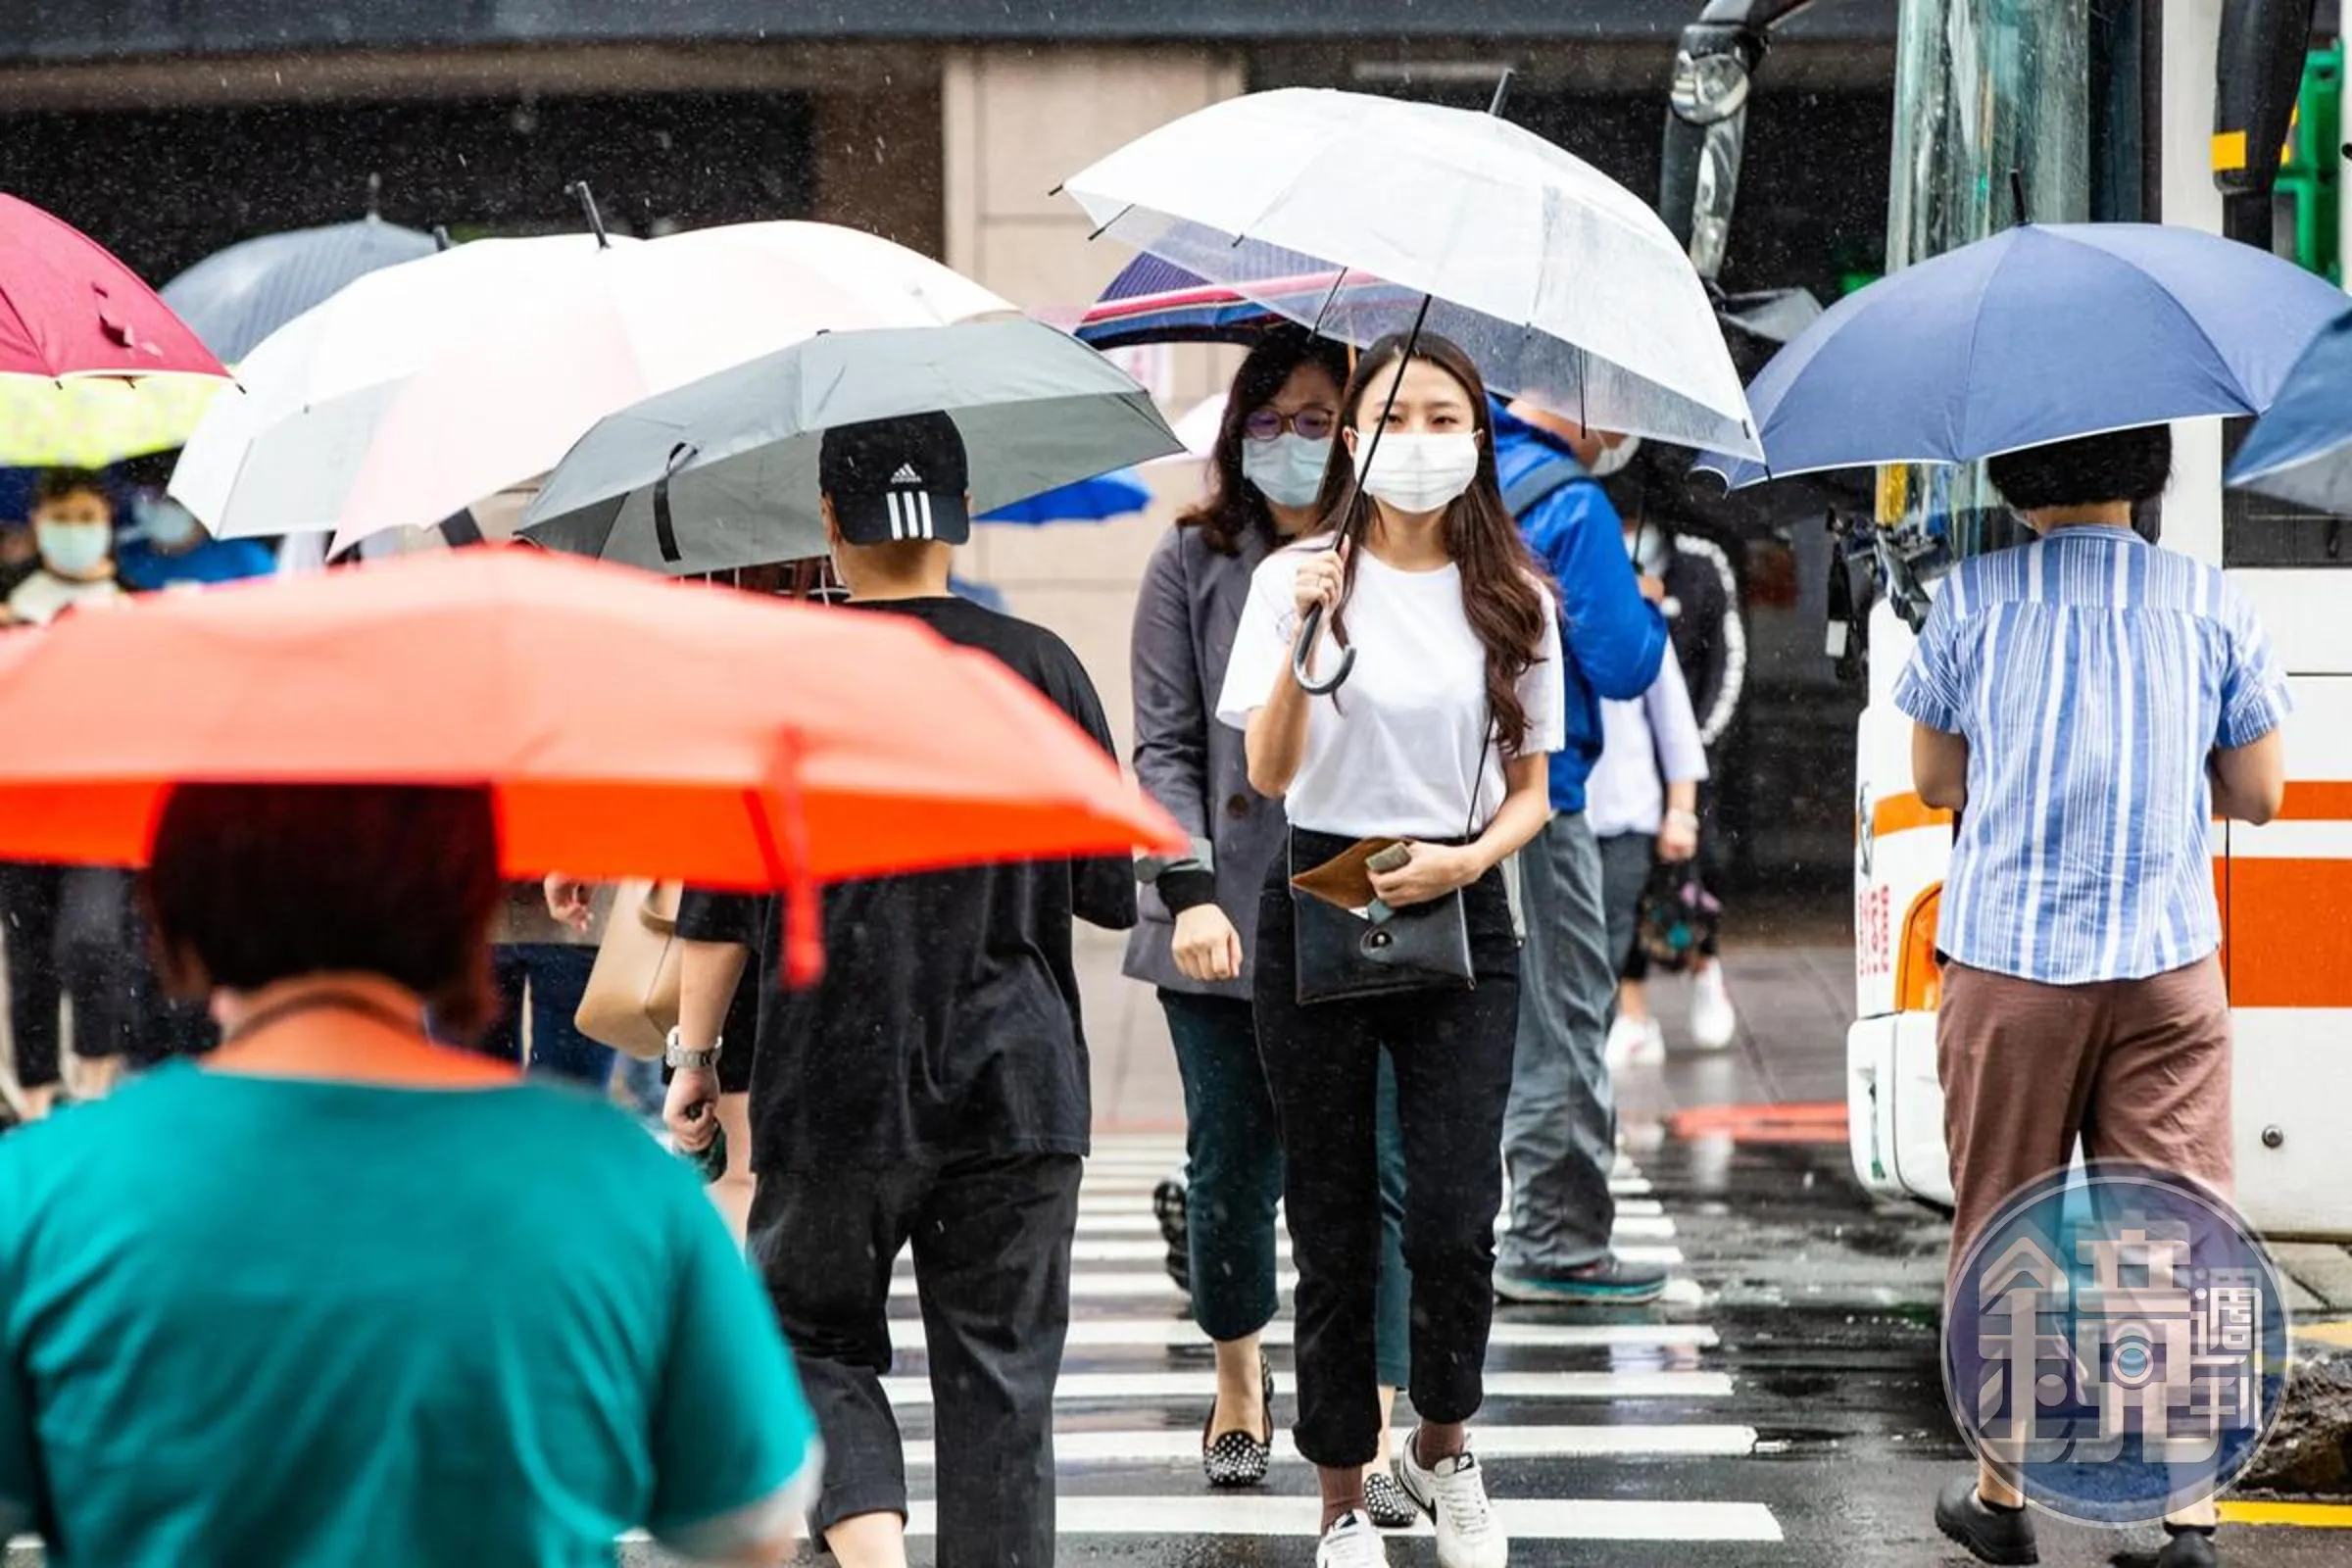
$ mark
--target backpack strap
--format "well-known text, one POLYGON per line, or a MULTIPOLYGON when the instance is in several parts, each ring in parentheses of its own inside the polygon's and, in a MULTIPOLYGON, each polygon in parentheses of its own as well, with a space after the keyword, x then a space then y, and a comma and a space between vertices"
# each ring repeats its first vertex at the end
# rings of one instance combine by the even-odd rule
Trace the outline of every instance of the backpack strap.
POLYGON ((1505 508, 1516 519, 1556 491, 1576 482, 1598 483, 1583 464, 1572 455, 1560 454, 1535 466, 1503 490, 1502 499, 1505 508))

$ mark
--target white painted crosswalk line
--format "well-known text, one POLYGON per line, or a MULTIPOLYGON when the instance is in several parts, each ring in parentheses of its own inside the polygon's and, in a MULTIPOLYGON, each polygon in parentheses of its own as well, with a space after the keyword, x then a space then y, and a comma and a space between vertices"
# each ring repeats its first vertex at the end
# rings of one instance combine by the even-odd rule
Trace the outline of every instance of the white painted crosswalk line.
MULTIPOLYGON (((1734 1392, 1728 1374, 1698 1371, 1607 1371, 1487 1372, 1483 1381, 1489 1399, 1724 1398, 1734 1392)), ((1203 1401, 1214 1396, 1214 1372, 1202 1369, 1195 1371, 1118 1373, 1065 1372, 1055 1386, 1056 1401, 1179 1400, 1203 1401)), ((890 1376, 881 1381, 894 1406, 909 1408, 930 1405, 933 1396, 927 1376, 890 1376)), ((1277 1396, 1296 1396, 1295 1376, 1279 1368, 1274 1374, 1277 1396)))
MULTIPOLYGON (((1158 1238, 1102 1237, 1089 1235, 1082 1231, 1073 1245, 1074 1263, 1130 1263, 1160 1262, 1167 1254, 1167 1244, 1158 1238)), ((1622 1219, 1613 1232, 1613 1240, 1622 1244, 1636 1238, 1672 1238, 1675 1233, 1672 1219, 1622 1219)), ((1292 1252, 1292 1243, 1286 1231, 1276 1235, 1277 1255, 1288 1260, 1292 1252)), ((1621 1245, 1616 1248, 1621 1256, 1634 1249, 1621 1245)))
MULTIPOLYGON (((1778 1523, 1767 1506, 1746 1502, 1496 1498, 1492 1505, 1497 1521, 1514 1541, 1564 1541, 1771 1543, 1783 1540, 1778 1523)), ((1206 1508, 1200 1496, 1065 1494, 1056 1500, 1056 1534, 1061 1537, 1313 1538, 1317 1517, 1313 1498, 1227 1493, 1206 1508)), ((929 1500, 909 1503, 906 1533, 923 1539, 937 1534, 936 1508, 929 1500)), ((642 1546, 650 1538, 639 1530, 619 1538, 623 1546, 642 1546)), ((1425 1520, 1399 1535, 1428 1537, 1432 1531, 1425 1520)))
MULTIPOLYGON (((1172 1170, 1155 1174, 1120 1172, 1087 1176, 1081 1188, 1082 1201, 1089 1197, 1116 1198, 1149 1200, 1161 1180, 1172 1170)), ((1636 1176, 1612 1176, 1608 1182, 1612 1195, 1622 1198, 1650 1196, 1654 1190, 1649 1179, 1636 1176)))
MULTIPOLYGON (((1071 1280, 1072 1299, 1130 1298, 1181 1299, 1183 1295, 1164 1271, 1113 1272, 1074 1268, 1071 1280)), ((1679 1248, 1668 1246, 1627 1246, 1614 1249, 1625 1261, 1672 1268, 1680 1266, 1685 1259, 1679 1248)), ((910 1300, 917 1295, 910 1259, 903 1255, 891 1285, 892 1298, 910 1300)), ((1286 1293, 1296 1289, 1297 1273, 1286 1269, 1277 1276, 1277 1288, 1286 1293)))
MULTIPOLYGON (((1498 1522, 1515 1541, 1778 1542, 1782 1533, 1770 1510, 1761 1504, 1735 1502, 1496 1498, 1492 1506, 1498 1522)), ((1206 1508, 1199 1497, 1067 1495, 1058 1499, 1056 1530, 1061 1537, 1113 1536, 1313 1537, 1318 1520, 1314 1498, 1228 1494, 1206 1508)), ((930 1507, 916 1503, 909 1511, 908 1534, 924 1537, 937 1531, 930 1507)), ((1401 1535, 1430 1535, 1425 1520, 1401 1535)))
MULTIPOLYGON (((1082 1195, 1077 1223, 1077 1235, 1160 1235, 1159 1221, 1147 1204, 1123 1198, 1093 1200, 1082 1195)), ((1629 1199, 1619 1200, 1616 1206, 1619 1221, 1636 1218, 1648 1219, 1665 1218, 1662 1201, 1654 1199, 1629 1199)), ((1507 1228, 1507 1214, 1497 1217, 1497 1232, 1507 1228)))
MULTIPOLYGON (((1758 1436, 1753 1428, 1721 1424, 1509 1426, 1481 1423, 1475 1429, 1475 1448, 1481 1460, 1664 1456, 1679 1457, 1741 1457, 1753 1452, 1758 1436)), ((1115 1431, 1087 1429, 1055 1433, 1056 1464, 1086 1463, 1173 1466, 1197 1476, 1201 1454, 1198 1431, 1157 1429, 1115 1431)), ((906 1464, 912 1468, 934 1468, 937 1453, 931 1441, 907 1441, 904 1446, 906 1464)), ((1303 1465, 1288 1430, 1277 1430, 1272 1458, 1279 1465, 1303 1465)), ((1393 1446, 1401 1446, 1411 1429, 1399 1426, 1393 1431, 1393 1446)))
MULTIPOLYGON (((1702 1324, 1608 1324, 1495 1321, 1489 1344, 1497 1348, 1551 1349, 1642 1349, 1697 1351, 1719 1346, 1717 1330, 1702 1324)), ((1190 1318, 1080 1317, 1070 1324, 1066 1345, 1073 1360, 1078 1352, 1102 1349, 1207 1348, 1210 1342, 1190 1318)), ((919 1317, 892 1317, 893 1348, 902 1354, 921 1354, 927 1350, 923 1325, 919 1317)), ((1295 1345, 1295 1324, 1289 1317, 1277 1317, 1262 1330, 1261 1343, 1270 1348, 1295 1345)))

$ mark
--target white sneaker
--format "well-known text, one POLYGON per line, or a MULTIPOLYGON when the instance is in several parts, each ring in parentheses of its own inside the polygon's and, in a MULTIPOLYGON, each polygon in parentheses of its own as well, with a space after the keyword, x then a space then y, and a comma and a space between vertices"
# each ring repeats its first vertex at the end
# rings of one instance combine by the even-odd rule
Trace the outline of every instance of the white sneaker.
POLYGON ((1350 1511, 1341 1516, 1322 1537, 1315 1554, 1315 1568, 1388 1568, 1385 1539, 1362 1512, 1350 1511))
POLYGON ((1657 1065, 1665 1060, 1666 1049, 1662 1025, 1655 1018, 1636 1019, 1621 1014, 1613 1021, 1604 1045, 1604 1061, 1612 1070, 1628 1066, 1657 1065))
POLYGON ((1644 1032, 1642 1022, 1620 1014, 1611 1023, 1604 1046, 1604 1061, 1612 1071, 1630 1065, 1643 1046, 1644 1032))
POLYGON ((1723 1050, 1731 1044, 1737 1028, 1738 1014, 1727 993, 1720 963, 1711 963, 1694 977, 1692 982, 1690 1020, 1691 1043, 1696 1049, 1709 1052, 1723 1050))
POLYGON ((1506 1568, 1509 1552, 1507 1535, 1494 1517, 1475 1457, 1466 1452, 1424 1469, 1415 1452, 1417 1427, 1398 1454, 1399 1479, 1406 1493, 1431 1515, 1435 1528, 1439 1568, 1506 1568))

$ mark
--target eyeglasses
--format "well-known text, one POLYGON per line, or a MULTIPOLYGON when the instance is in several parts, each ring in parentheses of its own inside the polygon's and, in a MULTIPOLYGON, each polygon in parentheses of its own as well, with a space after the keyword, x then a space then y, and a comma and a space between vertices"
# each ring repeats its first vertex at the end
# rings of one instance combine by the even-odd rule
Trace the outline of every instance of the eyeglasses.
POLYGON ((1337 423, 1336 415, 1327 409, 1306 408, 1287 416, 1269 406, 1252 411, 1244 420, 1243 429, 1247 438, 1253 441, 1270 442, 1280 437, 1287 429, 1306 440, 1319 441, 1331 438, 1337 423))

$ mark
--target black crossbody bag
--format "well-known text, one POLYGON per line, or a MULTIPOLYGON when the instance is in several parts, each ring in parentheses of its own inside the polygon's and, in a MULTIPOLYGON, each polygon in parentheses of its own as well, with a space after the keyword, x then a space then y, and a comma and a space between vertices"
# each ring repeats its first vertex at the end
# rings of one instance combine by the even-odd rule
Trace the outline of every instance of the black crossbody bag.
MULTIPOLYGON (((1476 987, 1463 889, 1456 889, 1439 898, 1392 910, 1371 894, 1369 862, 1402 841, 1368 838, 1329 861, 1291 878, 1296 939, 1297 1001, 1302 1005, 1430 990, 1468 990, 1476 987)), ((1471 809, 1465 824, 1464 843, 1476 836, 1477 795, 1494 742, 1492 719, 1473 778, 1471 809)))

